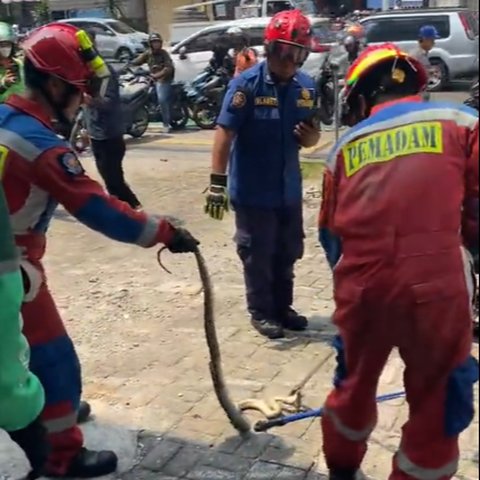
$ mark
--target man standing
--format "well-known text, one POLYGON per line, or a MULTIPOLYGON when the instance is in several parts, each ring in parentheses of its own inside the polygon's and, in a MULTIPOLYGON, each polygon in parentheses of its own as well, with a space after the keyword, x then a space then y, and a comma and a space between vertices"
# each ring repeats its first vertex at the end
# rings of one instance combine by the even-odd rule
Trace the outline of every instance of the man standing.
POLYGON ((307 319, 293 310, 294 265, 303 255, 302 183, 299 159, 300 148, 314 146, 320 138, 319 128, 313 120, 316 113, 315 80, 298 70, 308 57, 311 41, 311 28, 309 20, 298 10, 282 12, 273 17, 265 32, 266 61, 251 68, 231 82, 220 113, 213 147, 212 170, 205 211, 213 218, 222 219, 224 212, 228 210, 227 179, 226 169, 229 163, 229 192, 236 218, 236 240, 238 254, 243 263, 247 294, 247 302, 252 324, 260 333, 272 339, 284 337, 284 328, 303 331, 308 325, 307 319))
MULTIPOLYGON (((88 134, 91 140, 91 144, 97 168, 110 194, 127 203, 134 209, 138 210, 142 208, 141 204, 125 180, 122 163, 126 152, 126 146, 124 138, 124 127, 120 96, 120 88, 117 75, 113 68, 107 64, 110 71, 110 77, 105 95, 101 98, 94 99, 88 96, 85 97, 85 117, 88 134)), ((88 31, 91 40, 95 45, 95 32, 88 31)))
POLYGON ((171 110, 170 106, 171 96, 171 85, 173 81, 175 72, 173 62, 168 52, 163 47, 163 39, 159 33, 151 33, 149 39, 150 48, 131 63, 138 66, 147 63, 150 69, 152 77, 155 80, 158 100, 162 113, 162 119, 166 132, 171 132, 171 110))
POLYGON ((366 49, 346 74, 345 121, 352 129, 341 138, 329 157, 325 177, 320 223, 322 242, 333 270, 336 308, 333 319, 339 330, 335 345, 338 350, 338 366, 334 390, 327 399, 322 423, 325 456, 330 472, 330 480, 354 480, 367 450, 367 443, 377 421, 376 392, 380 376, 393 349, 397 347, 406 366, 405 385, 410 413, 389 480, 448 480, 455 476, 459 459, 458 435, 468 427, 474 416, 473 386, 478 380, 478 363, 472 356, 472 298, 473 290, 469 252, 478 252, 479 232, 479 128, 477 112, 461 105, 422 101, 421 94, 427 84, 427 75, 420 62, 391 44, 366 49))
POLYGON ((67 125, 72 122, 85 94, 95 97, 104 93, 109 71, 91 43, 87 33, 65 23, 53 23, 40 28, 31 33, 24 41, 26 93, 22 96, 13 95, 0 108, 0 163, 3 172, 2 179, 16 245, 22 252, 21 264, 25 293, 22 309, 25 335, 31 347, 31 369, 44 386, 46 402, 40 418, 47 429, 51 448, 46 467, 46 476, 60 478, 92 478, 113 473, 117 466, 117 456, 109 450, 92 451, 85 448, 77 416, 82 390, 81 370, 78 356, 48 287, 43 261, 46 249, 46 233, 57 204, 61 203, 73 216, 90 228, 118 241, 147 248, 162 243, 175 253, 196 251, 198 243, 186 230, 174 228, 168 221, 133 210, 128 204, 106 194, 100 185, 88 177, 70 145, 59 137, 53 129, 52 118, 67 125))
POLYGON ((47 432, 40 421, 39 416, 45 404, 45 393, 38 379, 29 370, 29 346, 22 332, 22 321, 20 311, 24 294, 20 269, 20 263, 9 221, 9 215, 1 183, 4 163, 0 159, 0 319, 0 428, 6 430, 11 438, 23 449, 32 469, 29 479, 41 475, 46 464, 48 451, 47 432))
POLYGON ((22 93, 25 89, 23 77, 23 66, 21 61, 15 58, 15 36, 12 27, 8 24, 0 21, 0 103, 3 103, 10 95, 15 94, 22 93))
POLYGON ((410 52, 410 56, 420 62, 426 71, 430 73, 432 65, 429 59, 429 55, 430 51, 434 48, 436 39, 441 38, 435 26, 430 25, 426 25, 420 28, 419 35, 418 43, 417 47, 410 52))
POLYGON ((238 76, 245 71, 258 63, 258 55, 254 48, 250 48, 250 40, 248 34, 239 27, 232 27, 227 30, 227 34, 232 41, 234 46, 233 51, 235 70, 234 77, 238 76))

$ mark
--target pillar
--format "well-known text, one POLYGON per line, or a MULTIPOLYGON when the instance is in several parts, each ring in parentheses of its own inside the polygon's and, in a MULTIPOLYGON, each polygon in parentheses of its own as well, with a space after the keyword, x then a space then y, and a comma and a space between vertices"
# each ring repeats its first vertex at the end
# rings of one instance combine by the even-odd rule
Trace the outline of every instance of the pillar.
POLYGON ((170 37, 170 26, 173 20, 173 15, 174 9, 182 6, 194 4, 191 0, 146 0, 146 6, 149 29, 150 32, 157 32, 161 34, 167 42, 170 37))

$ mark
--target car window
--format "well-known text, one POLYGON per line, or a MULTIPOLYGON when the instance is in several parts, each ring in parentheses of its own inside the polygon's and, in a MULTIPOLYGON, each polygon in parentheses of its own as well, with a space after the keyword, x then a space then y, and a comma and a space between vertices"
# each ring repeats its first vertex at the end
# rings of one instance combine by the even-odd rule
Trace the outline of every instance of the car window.
POLYGON ((122 34, 126 34, 135 33, 135 30, 128 25, 123 22, 117 21, 110 21, 112 22, 107 22, 107 25, 112 28, 115 32, 122 34))
POLYGON ((333 31, 328 24, 314 24, 312 28, 313 34, 316 40, 321 44, 336 43, 337 37, 338 32, 333 31))
POLYGON ((206 51, 211 51, 221 36, 226 35, 226 29, 218 29, 220 30, 211 31, 199 34, 190 41, 184 45, 187 50, 187 53, 201 52, 206 51))
POLYGON ((450 24, 448 16, 435 16, 429 17, 427 16, 409 17, 374 19, 369 20, 363 23, 366 33, 368 43, 389 42, 414 41, 418 40, 418 34, 421 27, 425 25, 434 25, 438 31, 441 38, 448 38, 450 35, 450 24))
POLYGON ((469 28, 472 32, 474 36, 478 36, 479 34, 479 23, 478 12, 469 11, 464 14, 464 17, 467 23, 469 28))
POLYGON ((265 28, 263 27, 256 27, 254 28, 248 28, 244 29, 244 31, 248 36, 250 41, 250 45, 254 46, 258 46, 263 45, 264 41, 265 28))

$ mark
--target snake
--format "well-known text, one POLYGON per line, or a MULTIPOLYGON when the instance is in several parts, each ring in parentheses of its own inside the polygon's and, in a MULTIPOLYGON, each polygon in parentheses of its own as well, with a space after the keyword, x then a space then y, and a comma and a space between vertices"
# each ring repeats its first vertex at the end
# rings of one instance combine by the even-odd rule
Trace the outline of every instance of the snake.
MULTIPOLYGON (((194 253, 201 282, 204 300, 204 325, 205 335, 210 357, 209 365, 209 369, 215 393, 219 403, 233 427, 242 435, 250 434, 251 430, 251 426, 247 419, 243 415, 241 410, 231 399, 223 373, 221 355, 216 327, 213 290, 209 272, 204 258, 198 246, 194 253)), ((157 259, 160 267, 168 273, 171 273, 163 264, 161 260, 161 254, 168 247, 163 247, 158 252, 157 259)))

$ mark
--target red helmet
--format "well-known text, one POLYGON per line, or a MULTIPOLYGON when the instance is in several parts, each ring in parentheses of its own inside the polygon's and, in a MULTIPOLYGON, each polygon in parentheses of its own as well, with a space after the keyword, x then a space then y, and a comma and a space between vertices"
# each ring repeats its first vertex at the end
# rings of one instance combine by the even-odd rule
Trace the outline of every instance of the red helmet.
POLYGON ((300 65, 304 63, 308 55, 312 45, 312 29, 309 19, 299 10, 286 10, 278 13, 272 18, 265 31, 265 43, 268 52, 290 58, 296 63, 300 65))
POLYGON ((265 31, 265 43, 269 44, 273 42, 277 42, 286 43, 308 49, 311 47, 312 31, 310 22, 306 16, 299 10, 288 10, 280 12, 273 17, 270 22, 265 31))
POLYGON ((74 26, 64 23, 52 23, 34 30, 24 41, 22 47, 26 57, 39 71, 55 76, 76 87, 85 94, 89 88, 91 81, 96 74, 93 64, 98 63, 94 60, 99 57, 92 45, 85 45, 85 33, 74 26))

